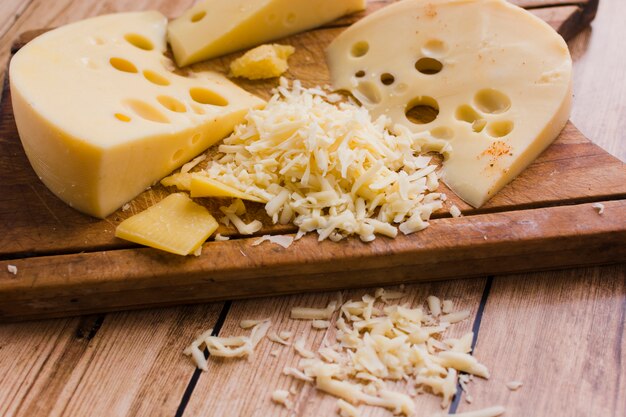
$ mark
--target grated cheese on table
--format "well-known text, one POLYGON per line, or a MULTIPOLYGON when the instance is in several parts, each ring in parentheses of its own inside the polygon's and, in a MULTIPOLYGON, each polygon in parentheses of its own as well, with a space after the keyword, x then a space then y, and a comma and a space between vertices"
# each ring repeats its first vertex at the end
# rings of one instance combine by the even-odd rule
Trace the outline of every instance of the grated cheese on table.
POLYGON ((596 210, 599 215, 602 215, 604 212, 605 206, 601 203, 595 203, 591 205, 596 210))
POLYGON ((506 386, 509 390, 514 391, 515 391, 522 387, 523 383, 520 381, 511 381, 506 383, 506 386))
POLYGON ((13 265, 7 265, 7 271, 12 274, 17 276, 18 270, 17 266, 13 265))
POLYGON ((286 235, 274 235, 276 236, 269 235, 265 235, 260 238, 252 242, 252 246, 257 246, 261 244, 266 241, 268 241, 271 243, 276 244, 285 248, 289 248, 294 241, 294 237, 286 235))
MULTIPOLYGON (((432 213, 443 207, 444 195, 436 192, 439 182, 436 163, 425 153, 432 152, 447 154, 450 145, 425 133, 415 134, 402 126, 392 126, 389 119, 383 116, 373 121, 367 110, 352 103, 335 103, 336 97, 319 88, 304 89, 299 81, 289 82, 283 78, 265 108, 252 110, 246 115, 246 122, 235 127, 233 134, 224 140, 205 168, 193 174, 206 176, 266 202, 265 210, 275 224, 294 224, 300 229, 296 239, 309 232, 317 232, 319 240, 338 241, 349 235, 358 235, 362 241, 370 242, 380 235, 394 238, 399 232, 409 234, 425 229, 432 213)), ((259 230, 260 225, 245 225, 237 213, 225 212, 224 223, 233 223, 240 233, 251 234, 259 230)), ((184 188, 183 172, 163 180, 164 184, 174 184, 184 188)))

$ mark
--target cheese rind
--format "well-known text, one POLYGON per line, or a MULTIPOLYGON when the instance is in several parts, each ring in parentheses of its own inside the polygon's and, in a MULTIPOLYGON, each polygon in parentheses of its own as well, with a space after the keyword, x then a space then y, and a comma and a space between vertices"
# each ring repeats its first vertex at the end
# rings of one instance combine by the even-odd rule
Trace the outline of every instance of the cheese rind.
POLYGON ((366 0, 259 0, 255 1, 243 0, 206 0, 198 3, 170 23, 168 29, 168 37, 178 65, 183 66, 247 48, 313 28, 336 19, 344 15, 365 9, 366 0))
POLYGON ((417 138, 431 136, 449 142, 452 150, 443 167, 443 179, 450 188, 469 204, 479 207, 522 171, 556 138, 568 119, 571 105, 571 60, 565 41, 544 22, 523 9, 501 0, 444 0, 437 2, 422 0, 403 0, 364 18, 337 37, 326 51, 333 87, 350 91, 376 116, 386 113, 395 123, 411 130, 417 138))
POLYGON ((249 108, 262 106, 264 102, 237 87, 219 74, 208 72, 190 72, 186 77, 172 71, 173 63, 162 54, 166 51, 166 19, 159 12, 142 12, 101 16, 71 24, 46 33, 27 44, 11 59, 10 80, 14 113, 22 144, 35 171, 52 192, 74 208, 97 217, 105 217, 154 183, 229 133, 237 123, 241 122, 249 108))

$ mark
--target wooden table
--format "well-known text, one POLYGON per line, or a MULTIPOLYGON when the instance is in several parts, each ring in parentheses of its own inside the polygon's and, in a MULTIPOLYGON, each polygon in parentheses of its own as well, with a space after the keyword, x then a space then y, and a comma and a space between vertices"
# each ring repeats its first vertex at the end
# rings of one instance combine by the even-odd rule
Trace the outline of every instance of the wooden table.
MULTIPOLYGON (((308 343, 320 343, 325 332, 311 332, 309 323, 287 320, 289 309, 294 305, 325 306, 331 294, 311 294, 32 322, 0 325, 0 416, 182 416, 266 416, 271 415, 334 416, 335 399, 319 394, 310 386, 281 375, 283 366, 297 363, 297 357, 286 347, 277 358, 269 354, 276 346, 263 345, 253 361, 211 361, 209 372, 200 374, 180 352, 199 332, 215 326, 224 335, 239 333, 238 322, 244 318, 271 316, 277 328, 308 333, 308 343), (295 413, 270 403, 269 396, 274 389, 297 389, 295 413)), ((626 264, 605 267, 567 270, 514 276, 499 276, 407 286, 412 301, 421 302, 430 294, 455 300, 458 308, 470 308, 473 318, 458 326, 458 332, 472 328, 479 334, 474 354, 492 370, 492 379, 471 384, 472 405, 464 394, 451 408, 459 412, 497 404, 507 406, 507 416, 626 416, 626 337, 623 330, 626 313, 626 264), (520 379, 525 385, 515 393, 507 390, 505 382, 520 379)), ((575 62, 575 102, 572 121, 588 137, 622 160, 626 160, 626 50, 622 47, 626 34, 624 0, 602 0, 595 23, 569 43, 575 62)), ((192 0, 88 0, 1 0, 0 5, 0 67, 4 68, 10 46, 19 34, 30 29, 55 26, 92 15, 116 11, 156 8, 173 17, 189 6, 192 0)), ((437 398, 425 395, 418 398, 419 416, 428 416, 440 411, 437 398)), ((368 409, 366 415, 391 415, 385 411, 368 409)), ((356 297, 364 291, 348 291, 343 297, 356 297)))

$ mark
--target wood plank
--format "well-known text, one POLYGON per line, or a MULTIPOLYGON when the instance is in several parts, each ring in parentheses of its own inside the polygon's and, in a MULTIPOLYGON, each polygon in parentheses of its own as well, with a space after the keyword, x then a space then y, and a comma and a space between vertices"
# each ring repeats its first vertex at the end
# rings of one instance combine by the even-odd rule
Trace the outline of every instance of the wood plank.
POLYGON ((594 22, 593 28, 587 28, 569 44, 574 61, 575 71, 574 83, 575 103, 572 113, 572 120, 584 134, 610 153, 626 162, 626 148, 625 144, 626 118, 620 116, 626 113, 626 91, 623 87, 624 83, 622 73, 616 68, 626 68, 626 49, 622 47, 620 42, 612 42, 611 39, 625 39, 626 33, 623 23, 626 19, 626 9, 623 2, 614 0, 602 0, 598 20, 594 22))
POLYGON ((470 405, 462 401, 458 412, 499 404, 508 408, 505 415, 550 416, 623 416, 626 409, 626 340, 624 336, 624 324, 626 317, 626 265, 555 272, 538 275, 522 275, 495 279, 484 311, 477 345, 474 354, 492 366, 492 377, 487 383, 475 385, 470 392, 475 402, 470 405), (525 385, 513 393, 504 386, 508 381, 521 381, 525 385))
POLYGON ((144 311, 139 313, 122 313, 68 320, 58 320, 17 325, 0 325, 0 339, 3 344, 0 350, 0 378, 3 388, 0 392, 0 414, 4 416, 76 416, 80 415, 99 416, 173 416, 191 376, 189 360, 180 353, 188 342, 204 329, 215 325, 222 306, 218 303, 201 306, 144 311))
MULTIPOLYGON (((12 224, 8 231, 0 240, 0 257, 7 258, 136 247, 128 242, 114 238, 114 226, 131 215, 143 210, 166 195, 166 190, 159 185, 135 198, 128 212, 118 211, 103 222, 76 212, 57 199, 38 179, 27 160, 19 141, 7 92, 0 106, 2 117, 0 121, 0 176, 5 179, 0 187, 0 215, 12 224)), ((476 213, 535 207, 619 198, 626 196, 626 166, 608 155, 585 139, 572 125, 568 125, 559 138, 531 167, 477 212, 448 191, 451 204, 457 204, 467 216, 476 213), (598 166, 605 168, 599 173, 598 166)), ((323 49, 341 29, 337 28, 316 31, 294 36, 289 41, 301 52, 292 57, 290 77, 304 80, 307 85, 326 84, 329 78, 328 71, 324 64, 323 49)), ((251 211, 246 220, 263 219, 264 227, 258 234, 295 232, 293 227, 272 225, 260 204, 250 204, 251 211)), ((276 80, 265 82, 238 82, 246 89, 265 97, 275 84, 276 80)), ((544 16, 557 27, 563 27, 564 21, 575 11, 565 7, 544 16)), ((231 60, 239 53, 195 67, 226 71, 231 60)), ((218 207, 226 203, 217 199, 202 199, 212 213, 219 215, 218 207)), ((220 227, 219 233, 228 236, 237 236, 235 228, 220 227)), ((434 217, 448 215, 445 210, 434 217)))
POLYGON ((0 298, 0 320, 26 319, 173 304, 309 291, 360 287, 420 280, 429 280, 556 268, 565 266, 623 262, 626 258, 626 200, 605 202, 605 213, 601 215, 589 204, 538 209, 434 220, 431 227, 417 234, 390 239, 380 238, 368 245, 352 238, 339 245, 329 241, 317 242, 316 236, 308 235, 287 249, 267 243, 253 247, 254 238, 207 243, 200 257, 180 257, 149 248, 0 261, 0 298), (16 276, 6 271, 9 264, 19 268, 16 276), (416 270, 421 271, 417 278, 412 272, 416 270))
MULTIPOLYGON (((282 371, 285 366, 296 366, 300 357, 290 348, 265 340, 259 345, 252 361, 209 359, 209 371, 202 374, 183 415, 193 416, 206 415, 259 416, 336 416, 336 398, 317 392, 313 386, 283 375, 282 371), (293 412, 271 402, 270 397, 274 390, 295 388, 298 394, 290 396, 296 405, 293 412), (269 354, 277 348, 279 353, 276 357, 269 354)), ((307 341, 306 346, 317 350, 324 339, 334 342, 334 332, 311 329, 310 322, 288 319, 291 308, 297 306, 325 307, 330 299, 334 299, 334 294, 319 294, 269 298, 263 301, 244 301, 234 303, 220 332, 222 336, 245 334, 239 327, 240 320, 270 317, 275 325, 271 328, 276 331, 289 330, 293 332, 292 341, 304 335, 307 341)), ((399 301, 414 306, 422 305, 428 295, 433 295, 454 300, 457 309, 470 309, 473 317, 452 327, 449 334, 457 337, 470 330, 485 284, 485 278, 410 286, 406 288, 407 297, 399 301)), ((420 415, 430 415, 441 410, 439 397, 422 395, 415 399, 420 415)), ((374 407, 361 407, 363 416, 390 416, 390 412, 374 407)), ((343 300, 357 300, 369 291, 343 291, 343 300)), ((396 389, 402 390, 403 386, 399 383, 396 389)))

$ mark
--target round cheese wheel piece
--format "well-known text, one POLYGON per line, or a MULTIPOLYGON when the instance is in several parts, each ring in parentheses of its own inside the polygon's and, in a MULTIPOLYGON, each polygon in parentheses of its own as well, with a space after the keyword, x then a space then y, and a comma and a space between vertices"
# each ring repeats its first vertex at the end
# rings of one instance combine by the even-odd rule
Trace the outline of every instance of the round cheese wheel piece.
POLYGON ((326 50, 333 88, 340 90, 349 90, 374 116, 387 115, 395 125, 404 126, 416 134, 416 138, 428 136, 449 143, 452 148, 443 164, 443 179, 450 188, 464 200, 475 207, 481 206, 532 162, 558 135, 568 120, 571 103, 571 60, 566 43, 549 25, 525 10, 501 0, 403 0, 366 17, 339 35, 326 50))

